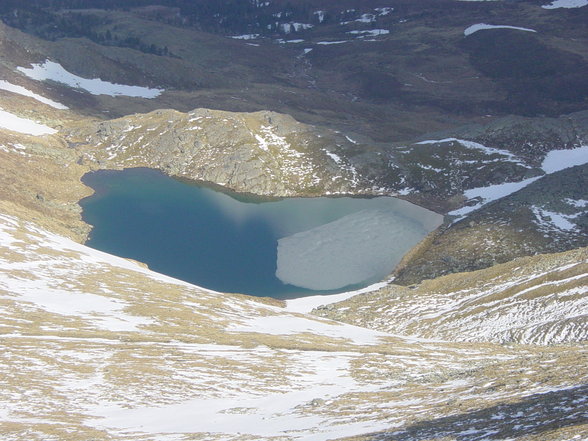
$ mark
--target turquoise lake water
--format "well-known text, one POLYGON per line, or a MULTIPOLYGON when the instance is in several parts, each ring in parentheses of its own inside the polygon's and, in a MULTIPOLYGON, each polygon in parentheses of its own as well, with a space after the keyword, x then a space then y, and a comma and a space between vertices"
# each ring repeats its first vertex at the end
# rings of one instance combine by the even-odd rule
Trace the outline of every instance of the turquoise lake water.
POLYGON ((175 180, 155 170, 138 168, 119 171, 99 171, 85 175, 83 181, 95 190, 94 195, 81 201, 84 220, 94 227, 87 245, 112 254, 145 262, 153 270, 213 290, 279 298, 289 298, 348 290, 374 283, 389 274, 402 256, 428 233, 440 224, 442 216, 395 198, 293 198, 271 201, 216 191, 209 188, 175 180))

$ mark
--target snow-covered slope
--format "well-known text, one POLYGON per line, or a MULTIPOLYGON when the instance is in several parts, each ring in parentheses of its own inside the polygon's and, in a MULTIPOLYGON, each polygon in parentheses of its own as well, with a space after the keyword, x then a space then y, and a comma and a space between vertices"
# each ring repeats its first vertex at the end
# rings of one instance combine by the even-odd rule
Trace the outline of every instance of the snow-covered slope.
POLYGON ((588 248, 563 253, 526 258, 471 273, 452 275, 421 283, 409 288, 391 285, 376 292, 364 294, 338 304, 325 307, 316 312, 321 315, 384 331, 391 331, 414 336, 459 341, 488 341, 502 343, 549 344, 584 341, 588 341, 588 248))
MULTIPOLYGON (((561 424, 564 405, 574 399, 576 412, 585 412, 588 396, 578 382, 588 374, 585 348, 509 348, 496 345, 458 344, 402 337, 287 311, 280 303, 208 291, 152 272, 133 262, 95 251, 11 216, 1 215, 0 220, 0 345, 1 349, 0 432, 5 440, 43 440, 248 439, 323 440, 384 431, 404 434, 404 440, 415 430, 426 431, 430 420, 454 415, 454 424, 440 426, 448 435, 462 433, 467 426, 472 436, 481 436, 492 427, 513 435, 531 433, 560 420, 559 433, 587 434, 585 426, 561 424), (468 427, 472 420, 485 422, 478 430, 468 427), (485 416, 477 413, 490 406, 497 406, 485 416), (525 388, 512 387, 524 378, 525 388), (514 427, 523 422, 525 429, 514 427)), ((575 413, 564 413, 570 419, 575 413)))

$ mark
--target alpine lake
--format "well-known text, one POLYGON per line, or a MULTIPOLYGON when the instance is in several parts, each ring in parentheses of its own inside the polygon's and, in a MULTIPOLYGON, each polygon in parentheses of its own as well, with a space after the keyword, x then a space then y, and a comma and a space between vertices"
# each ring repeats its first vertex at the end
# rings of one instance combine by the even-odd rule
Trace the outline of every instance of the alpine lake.
POLYGON ((150 269, 215 291, 232 292, 283 299, 353 290, 379 281, 389 275, 404 255, 430 232, 442 223, 442 216, 408 202, 393 197, 332 197, 268 199, 216 190, 208 186, 198 185, 171 178, 158 171, 145 168, 135 168, 119 171, 103 170, 86 174, 82 181, 96 191, 93 195, 81 201, 84 221, 94 227, 86 246, 146 263, 150 269))

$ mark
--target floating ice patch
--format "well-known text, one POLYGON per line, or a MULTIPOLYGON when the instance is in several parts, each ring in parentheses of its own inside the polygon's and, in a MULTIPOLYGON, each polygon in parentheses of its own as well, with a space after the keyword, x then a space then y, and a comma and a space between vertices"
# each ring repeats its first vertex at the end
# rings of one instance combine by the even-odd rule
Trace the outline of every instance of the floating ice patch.
POLYGON ((15 85, 7 81, 0 80, 0 89, 4 90, 24 96, 30 97, 40 102, 48 105, 54 108, 63 110, 68 109, 68 107, 60 103, 44 97, 33 92, 21 86, 15 85))
POLYGON ((50 80, 65 84, 71 87, 83 89, 94 95, 127 96, 131 97, 154 98, 160 95, 164 91, 161 89, 155 89, 137 86, 124 85, 107 82, 97 78, 91 79, 83 78, 71 73, 66 70, 58 63, 48 60, 41 64, 33 64, 31 68, 18 67, 17 69, 30 78, 40 81, 50 80))
POLYGON ((548 152, 544 160, 543 160, 541 168, 547 173, 552 173, 571 167, 588 163, 588 146, 583 146, 578 148, 567 150, 553 150, 548 152))
POLYGON ((0 128, 2 128, 21 133, 38 136, 42 135, 53 134, 57 132, 57 130, 42 124, 23 118, 17 116, 13 114, 0 109, 0 128))
POLYGON ((573 8, 579 8, 588 5, 588 0, 556 0, 551 3, 547 5, 543 5, 542 8, 547 9, 551 9, 566 8, 568 9, 573 8))
POLYGON ((483 23, 479 23, 471 26, 464 30, 464 36, 468 36, 476 32, 481 30, 496 29, 511 29, 524 31, 531 32, 536 32, 535 30, 527 28, 519 27, 504 25, 491 25, 483 23))
POLYGON ((333 222, 279 239, 276 276, 284 283, 315 290, 330 290, 361 283, 371 279, 381 279, 391 272, 394 267, 408 250, 418 243, 426 233, 421 225, 388 209, 369 209, 345 216, 333 222))

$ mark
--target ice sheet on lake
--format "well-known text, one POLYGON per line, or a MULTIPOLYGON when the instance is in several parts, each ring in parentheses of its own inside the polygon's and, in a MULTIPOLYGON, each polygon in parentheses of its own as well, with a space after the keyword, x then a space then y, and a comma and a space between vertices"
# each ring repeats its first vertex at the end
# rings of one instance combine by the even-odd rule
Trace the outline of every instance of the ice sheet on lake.
POLYGON ((381 208, 363 210, 346 216, 327 224, 282 238, 278 242, 278 252, 276 276, 285 283, 314 290, 326 290, 337 289, 372 279, 385 277, 398 263, 404 254, 424 237, 427 232, 422 225, 399 214, 391 209, 381 208))

